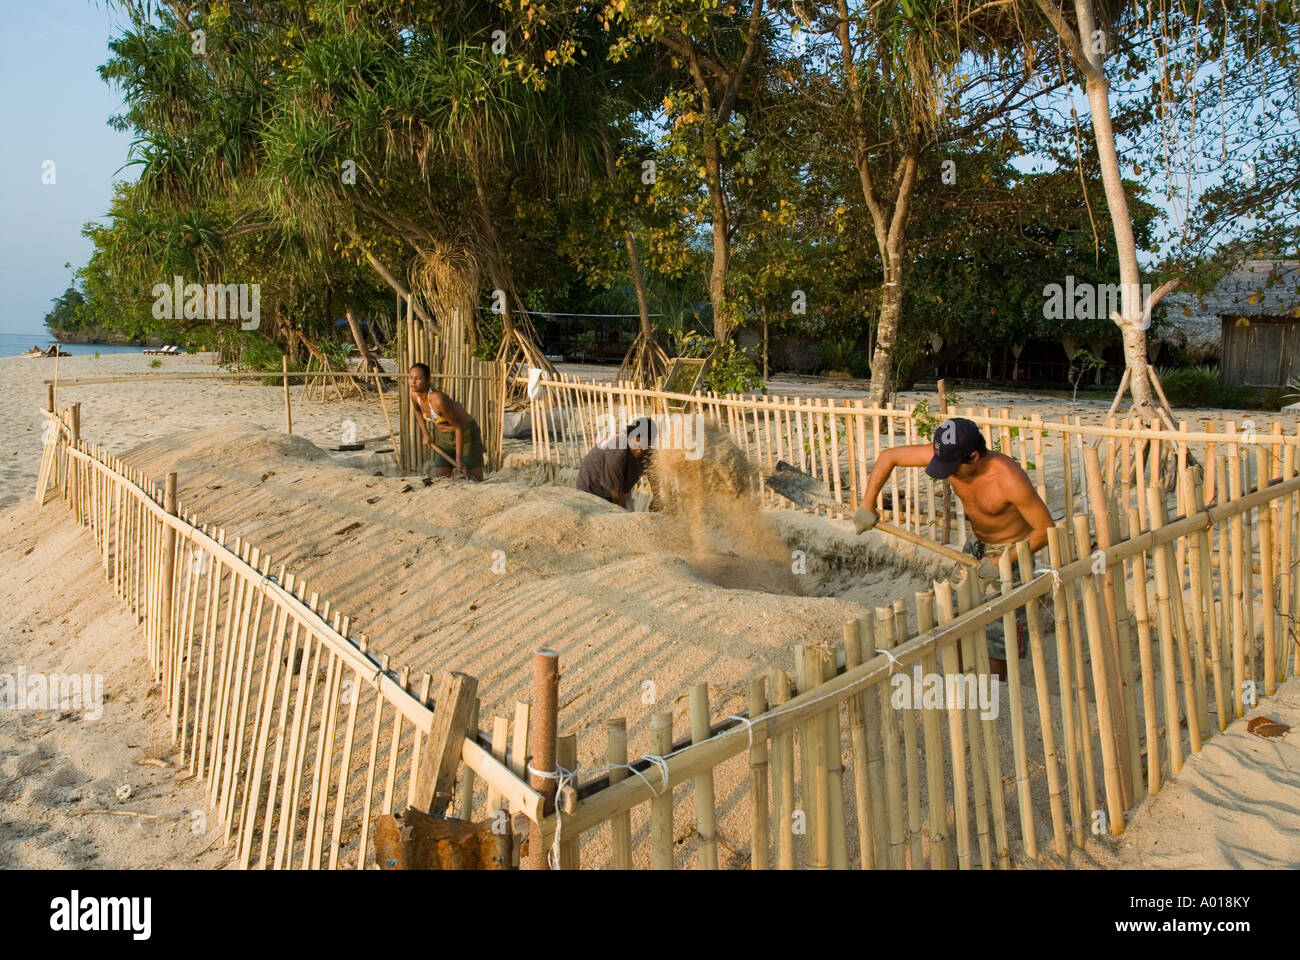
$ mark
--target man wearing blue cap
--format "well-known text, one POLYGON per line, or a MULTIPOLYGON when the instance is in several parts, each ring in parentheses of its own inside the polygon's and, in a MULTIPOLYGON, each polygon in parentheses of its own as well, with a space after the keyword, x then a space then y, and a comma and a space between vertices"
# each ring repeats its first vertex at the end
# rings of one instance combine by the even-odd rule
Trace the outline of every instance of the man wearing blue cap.
MULTIPOLYGON (((932 443, 895 447, 884 450, 873 465, 859 511, 854 515, 859 531, 872 528, 879 519, 873 505, 895 467, 923 467, 933 479, 947 480, 961 501, 975 538, 967 540, 966 551, 982 561, 976 571, 982 581, 996 581, 1000 578, 994 558, 1024 539, 1034 552, 1046 545, 1048 529, 1053 525, 1051 515, 1024 470, 1009 456, 988 450, 984 436, 976 424, 966 418, 952 418, 937 426, 932 443)), ((1006 649, 1000 620, 988 627, 990 666, 1003 679, 1006 674, 1006 649)))

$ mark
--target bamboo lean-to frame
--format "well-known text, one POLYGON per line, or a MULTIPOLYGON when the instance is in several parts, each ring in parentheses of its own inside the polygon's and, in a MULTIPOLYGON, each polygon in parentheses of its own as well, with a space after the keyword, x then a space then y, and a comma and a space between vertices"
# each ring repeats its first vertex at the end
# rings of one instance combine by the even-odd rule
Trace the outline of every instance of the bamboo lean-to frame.
MULTIPOLYGON (((203 525, 176 501, 174 473, 162 488, 79 436, 79 405, 57 412, 44 411, 48 429, 36 497, 40 504, 57 485, 76 522, 87 527, 100 554, 106 578, 142 626, 151 677, 160 684, 172 742, 179 750, 180 764, 205 782, 211 810, 197 811, 190 826, 204 833, 211 817, 243 867, 302 868, 368 867, 377 816, 427 801, 422 790, 430 768, 420 752, 437 728, 429 674, 414 682, 408 667, 398 670, 371 652, 368 638, 349 639, 350 622, 298 579, 250 544, 203 525)), ((534 820, 542 818, 544 798, 524 782, 521 762, 508 767, 482 746, 475 719, 450 746, 463 771, 458 812, 467 817, 479 808, 468 770, 494 792, 499 806, 534 820)))

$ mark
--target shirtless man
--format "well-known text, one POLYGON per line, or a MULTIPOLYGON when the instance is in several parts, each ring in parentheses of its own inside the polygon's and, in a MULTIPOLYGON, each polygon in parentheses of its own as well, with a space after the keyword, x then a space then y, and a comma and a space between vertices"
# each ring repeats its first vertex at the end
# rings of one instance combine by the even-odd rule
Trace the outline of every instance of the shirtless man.
MULTIPOLYGON (((935 429, 933 444, 908 445, 884 450, 874 464, 855 520, 861 529, 870 529, 880 519, 872 507, 895 466, 924 467, 931 478, 948 481, 965 508, 965 513, 976 538, 967 542, 966 551, 981 561, 975 573, 982 581, 1001 580, 993 556, 997 556, 1016 543, 1026 539, 1032 552, 1045 546, 1052 518, 1024 470, 1011 457, 987 449, 985 438, 975 423, 965 418, 951 418, 935 429)), ((1006 649, 1000 620, 988 628, 991 670, 1006 679, 1006 649)))
POLYGON ((413 410, 425 444, 435 450, 434 476, 445 477, 452 475, 454 465, 455 471, 476 481, 484 480, 484 447, 479 426, 460 403, 442 391, 430 388, 430 368, 422 363, 415 363, 408 372, 408 384, 413 410), (437 438, 430 434, 431 425, 437 438))

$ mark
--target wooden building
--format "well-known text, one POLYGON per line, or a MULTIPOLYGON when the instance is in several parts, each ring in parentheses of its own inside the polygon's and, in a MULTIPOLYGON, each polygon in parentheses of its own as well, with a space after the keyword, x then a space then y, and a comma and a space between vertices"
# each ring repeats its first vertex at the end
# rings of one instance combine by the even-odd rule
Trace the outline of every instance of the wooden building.
POLYGON ((1300 376, 1300 260, 1248 260, 1223 278, 1204 298, 1188 294, 1173 294, 1166 298, 1166 317, 1169 323, 1193 336, 1219 334, 1220 380, 1226 386, 1284 387, 1290 379, 1300 376))

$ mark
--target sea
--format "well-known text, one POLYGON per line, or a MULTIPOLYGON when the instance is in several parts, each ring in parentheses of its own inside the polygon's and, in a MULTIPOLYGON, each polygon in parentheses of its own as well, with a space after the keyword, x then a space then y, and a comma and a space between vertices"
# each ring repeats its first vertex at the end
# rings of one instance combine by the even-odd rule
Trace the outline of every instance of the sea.
MULTIPOLYGON (((0 331, 0 357, 18 356, 36 345, 44 349, 57 342, 47 329, 37 332, 15 332, 0 331)), ((101 354, 118 353, 139 353, 143 348, 139 346, 132 346, 97 344, 64 343, 60 345, 61 351, 69 355, 93 355, 96 351, 101 354)))

